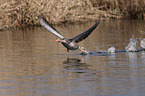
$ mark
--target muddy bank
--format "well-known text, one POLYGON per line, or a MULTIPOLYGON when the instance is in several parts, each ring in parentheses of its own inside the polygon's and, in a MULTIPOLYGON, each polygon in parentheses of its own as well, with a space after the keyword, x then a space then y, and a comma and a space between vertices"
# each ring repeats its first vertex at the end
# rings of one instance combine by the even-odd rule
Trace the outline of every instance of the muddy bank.
POLYGON ((70 22, 82 22, 86 21, 95 20, 99 18, 111 19, 110 18, 116 19, 126 17, 138 17, 140 16, 142 18, 145 8, 145 4, 144 6, 145 1, 141 0, 137 0, 132 3, 131 0, 129 3, 129 0, 113 0, 113 3, 112 0, 66 0, 50 0, 48 3, 48 0, 8 0, 4 1, 4 0, 0 2, 1 3, 0 6, 0 30, 11 28, 20 27, 24 27, 32 25, 39 25, 38 18, 39 15, 43 15, 51 24, 58 24, 70 22), (125 4, 127 5, 123 5, 123 3, 125 4))

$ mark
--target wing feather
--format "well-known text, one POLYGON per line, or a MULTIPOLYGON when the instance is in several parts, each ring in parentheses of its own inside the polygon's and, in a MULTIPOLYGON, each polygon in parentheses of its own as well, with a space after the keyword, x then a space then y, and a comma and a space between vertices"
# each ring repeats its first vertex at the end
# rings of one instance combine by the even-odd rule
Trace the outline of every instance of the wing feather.
POLYGON ((98 19, 96 23, 90 28, 86 31, 80 34, 73 38, 71 39, 77 43, 88 37, 98 25, 100 21, 100 19, 98 19))
POLYGON ((64 38, 52 25, 48 23, 48 22, 44 17, 40 16, 38 17, 39 19, 40 24, 50 32, 57 36, 61 39, 65 39, 64 38))

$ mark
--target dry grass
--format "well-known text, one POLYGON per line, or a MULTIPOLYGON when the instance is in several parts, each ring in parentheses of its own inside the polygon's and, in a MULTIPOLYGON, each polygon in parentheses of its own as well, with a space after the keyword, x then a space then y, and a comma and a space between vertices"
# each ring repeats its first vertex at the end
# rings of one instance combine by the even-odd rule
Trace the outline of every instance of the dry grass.
POLYGON ((14 27, 14 26, 21 27, 23 26, 24 27, 28 25, 37 25, 39 24, 38 19, 38 15, 44 15, 49 22, 55 24, 63 22, 71 22, 84 20, 88 18, 87 15, 92 13, 93 8, 89 0, 51 0, 8 0, 1 0, 0 3, 0 20, 2 21, 0 24, 1 28, 0 29, 14 27))
POLYGON ((99 10, 100 9, 101 10, 108 11, 112 11, 117 12, 117 11, 122 14, 126 17, 137 18, 138 16, 139 15, 144 13, 145 11, 145 0, 90 0, 95 8, 95 6, 100 6, 99 10))
POLYGON ((91 20, 95 20, 99 18, 97 17, 104 18, 118 18, 122 17, 122 14, 126 16, 137 16, 135 15, 145 11, 145 1, 141 0, 134 0, 132 3, 131 0, 0 0, 0 22, 0 29, 15 27, 25 27, 29 25, 39 25, 38 19, 38 15, 43 15, 50 23, 54 24, 70 22, 86 21, 91 20))

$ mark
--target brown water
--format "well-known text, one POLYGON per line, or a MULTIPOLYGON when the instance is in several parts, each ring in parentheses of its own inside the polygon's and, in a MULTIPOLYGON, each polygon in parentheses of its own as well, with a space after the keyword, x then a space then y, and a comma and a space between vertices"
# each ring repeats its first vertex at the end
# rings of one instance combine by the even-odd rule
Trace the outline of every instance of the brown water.
MULTIPOLYGON (((145 52, 127 53, 124 52, 105 55, 75 55, 82 52, 78 51, 72 51, 68 53, 64 47, 60 44, 55 42, 57 38, 52 34, 46 31, 42 26, 38 28, 33 28, 25 30, 14 30, 4 31, 0 32, 0 96, 144 96, 145 92, 145 52)), ((96 47, 106 51, 109 47, 114 46, 118 50, 122 50, 129 44, 129 39, 134 36, 138 41, 138 48, 139 46, 139 38, 145 37, 145 21, 135 20, 119 20, 115 21, 101 21, 98 28, 85 40, 78 44, 82 46, 91 51, 96 51, 96 47)), ((89 23, 61 26, 55 26, 56 29, 65 37, 71 38, 84 31, 94 24, 94 22, 89 23)))

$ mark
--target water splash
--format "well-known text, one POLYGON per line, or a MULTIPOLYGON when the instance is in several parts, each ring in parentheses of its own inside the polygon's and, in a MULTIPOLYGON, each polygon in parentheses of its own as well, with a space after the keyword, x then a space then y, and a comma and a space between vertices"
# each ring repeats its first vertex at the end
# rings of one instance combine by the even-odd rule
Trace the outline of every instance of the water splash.
POLYGON ((106 52, 111 53, 115 53, 115 47, 111 47, 107 49, 109 50, 106 52))
POLYGON ((133 38, 131 38, 129 43, 127 47, 125 47, 125 50, 128 52, 133 52, 137 51, 137 47, 136 49, 137 45, 137 40, 133 38))
POLYGON ((81 55, 93 54, 94 55, 100 55, 100 53, 102 57, 102 55, 107 56, 109 52, 110 53, 114 53, 129 52, 136 52, 145 51, 145 38, 137 38, 140 39, 140 46, 143 48, 137 48, 137 43, 138 43, 137 39, 133 38, 135 37, 133 35, 132 37, 129 41, 129 43, 125 48, 125 50, 115 50, 117 49, 113 46, 107 49, 109 50, 105 51, 107 50, 103 50, 99 49, 96 45, 96 50, 98 51, 89 51, 83 47, 80 48, 85 52, 81 53, 81 55))
POLYGON ((141 30, 142 29, 137 30, 142 34, 145 34, 145 31, 141 30))
POLYGON ((103 49, 104 50, 102 50, 96 46, 97 53, 98 52, 103 53, 107 52, 107 51, 103 49))
POLYGON ((143 38, 140 43, 140 45, 144 50, 145 48, 145 38, 143 38))

